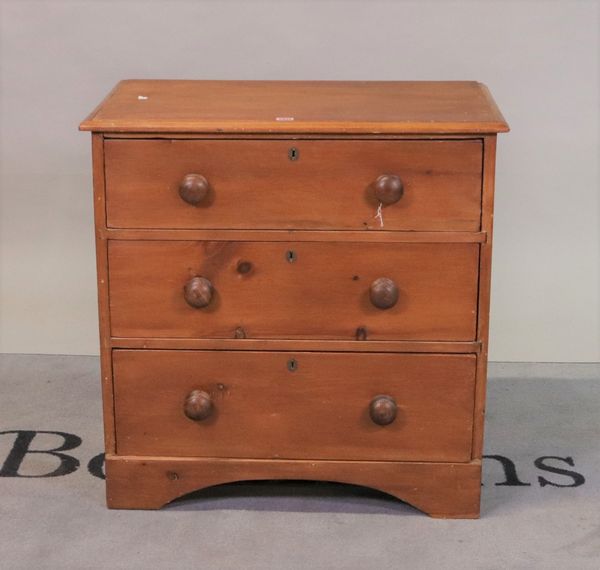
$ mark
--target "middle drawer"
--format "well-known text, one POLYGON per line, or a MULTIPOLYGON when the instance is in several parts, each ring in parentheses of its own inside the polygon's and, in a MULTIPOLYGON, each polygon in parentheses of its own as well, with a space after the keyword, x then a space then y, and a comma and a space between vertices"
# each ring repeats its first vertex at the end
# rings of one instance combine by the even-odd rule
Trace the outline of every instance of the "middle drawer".
POLYGON ((475 339, 479 245, 474 243, 431 244, 425 243, 363 243, 188 241, 111 241, 109 245, 110 320, 112 337, 232 338, 239 337, 271 339, 354 339, 358 335, 369 340, 470 341, 475 339), (201 309, 191 305, 206 303, 201 309))

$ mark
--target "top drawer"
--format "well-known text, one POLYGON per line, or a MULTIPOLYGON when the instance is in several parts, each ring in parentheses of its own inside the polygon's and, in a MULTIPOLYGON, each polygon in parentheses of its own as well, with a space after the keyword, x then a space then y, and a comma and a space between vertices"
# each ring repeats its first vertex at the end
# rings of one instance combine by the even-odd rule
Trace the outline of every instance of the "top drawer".
POLYGON ((479 231, 480 225, 482 146, 479 140, 231 140, 145 140, 113 139, 105 141, 105 156, 108 227, 120 228, 203 229, 265 229, 350 230, 371 229, 425 231, 479 231), (390 200, 402 195, 395 203, 382 204, 381 215, 377 216, 380 203, 375 183, 381 175, 398 176, 404 191, 388 187, 381 179, 379 188, 390 200), (200 198, 207 187, 206 193, 197 205, 188 204, 180 195, 180 185, 187 174, 202 175, 208 184, 206 188, 198 176, 191 181, 191 196, 200 198))

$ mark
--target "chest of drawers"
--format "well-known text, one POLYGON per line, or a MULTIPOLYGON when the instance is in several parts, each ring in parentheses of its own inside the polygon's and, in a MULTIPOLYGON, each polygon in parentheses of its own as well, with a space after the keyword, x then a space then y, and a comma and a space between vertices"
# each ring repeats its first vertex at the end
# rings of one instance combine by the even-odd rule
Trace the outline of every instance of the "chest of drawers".
POLYGON ((267 479, 302 479, 344 482, 376 488, 407 502, 435 517, 469 518, 479 514, 487 352, 496 135, 509 129, 484 85, 473 82, 324 82, 122 81, 79 127, 92 132, 92 143, 106 461, 107 503, 112 508, 157 508, 193 490, 233 481, 267 479))

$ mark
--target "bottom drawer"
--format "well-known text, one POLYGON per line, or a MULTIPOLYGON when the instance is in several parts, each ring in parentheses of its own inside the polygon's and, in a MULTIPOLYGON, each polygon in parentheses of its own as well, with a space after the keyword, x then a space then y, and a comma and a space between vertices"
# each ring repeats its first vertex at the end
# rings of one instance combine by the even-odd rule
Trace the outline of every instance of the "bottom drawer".
POLYGON ((476 360, 475 355, 422 354, 194 351, 172 350, 114 350, 113 359, 117 453, 123 455, 145 455, 256 458, 433 461, 470 461, 476 360), (205 419, 190 419, 187 414, 205 419), (387 425, 376 424, 391 419, 387 425))

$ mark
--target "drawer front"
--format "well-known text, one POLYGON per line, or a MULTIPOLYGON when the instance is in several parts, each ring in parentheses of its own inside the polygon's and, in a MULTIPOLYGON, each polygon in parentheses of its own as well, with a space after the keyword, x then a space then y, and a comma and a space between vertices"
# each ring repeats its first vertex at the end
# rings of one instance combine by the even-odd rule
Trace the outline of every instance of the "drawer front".
POLYGON ((247 352, 114 350, 113 355, 117 453, 125 455, 147 455, 259 458, 445 461, 470 461, 476 359, 475 355, 247 352), (384 394, 395 401, 395 420, 387 425, 377 425, 370 417, 371 402, 384 394), (192 420, 185 415, 184 406, 191 393, 202 394, 204 420, 192 420), (295 360, 295 368, 290 372, 290 360, 295 360))
MULTIPOLYGON (((444 231, 448 230, 477 231, 480 227, 482 148, 480 140, 445 141, 233 140, 109 140, 105 142, 105 159, 108 225, 115 228, 296 229, 367 229, 444 231), (403 195, 397 202, 382 207, 381 216, 377 216, 379 203, 374 183, 382 175, 397 175, 403 183, 403 195), (189 173, 203 176, 207 184, 197 178, 188 179, 186 196, 193 201, 200 200, 195 206, 183 200, 179 192, 180 184, 189 173)), ((390 200, 397 198, 400 191, 389 180, 378 189, 390 200)))
POLYGON ((242 328, 247 338, 355 339, 360 326, 365 329, 367 340, 403 340, 470 341, 475 338, 479 245, 471 243, 446 244, 275 242, 122 241, 111 241, 109 245, 109 281, 112 336, 117 337, 234 338, 242 328), (189 304, 190 296, 211 301, 203 308, 195 308, 189 304), (398 297, 395 305, 384 309, 375 305, 393 302, 394 286, 398 297))

